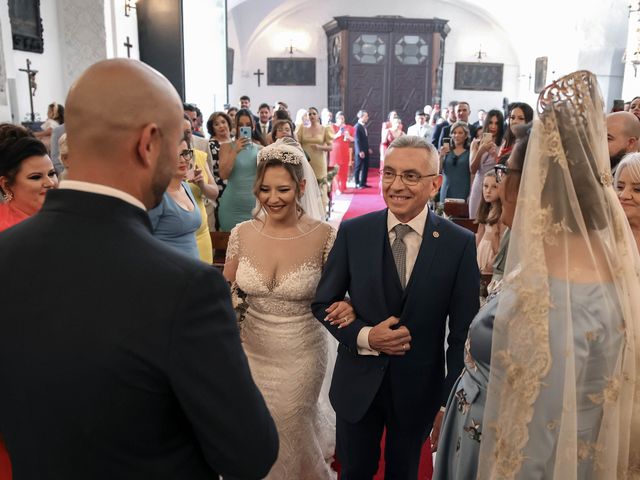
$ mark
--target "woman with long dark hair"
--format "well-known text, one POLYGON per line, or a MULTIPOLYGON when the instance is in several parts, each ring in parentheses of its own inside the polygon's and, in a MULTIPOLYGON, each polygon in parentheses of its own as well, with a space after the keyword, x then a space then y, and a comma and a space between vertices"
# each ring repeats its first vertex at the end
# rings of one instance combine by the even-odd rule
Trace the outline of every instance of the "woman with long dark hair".
POLYGON ((498 110, 491 110, 487 113, 483 127, 483 138, 479 139, 474 139, 471 144, 470 165, 470 172, 474 177, 469 198, 469 218, 475 219, 482 197, 483 182, 485 174, 490 171, 497 162, 498 154, 498 147, 501 143, 503 135, 503 129, 504 121, 502 113, 498 110))
POLYGON ((469 155, 469 138, 470 132, 467 123, 463 122, 455 122, 451 127, 450 131, 451 139, 450 143, 444 143, 440 149, 441 167, 441 172, 443 177, 443 181, 440 193, 440 200, 443 202, 448 198, 467 200, 470 190, 469 155))
POLYGON ((252 113, 246 109, 242 109, 237 112, 236 119, 235 141, 222 145, 220 151, 219 172, 222 179, 228 181, 223 196, 219 199, 218 214, 218 219, 221 231, 230 231, 236 224, 252 218, 252 212, 255 206, 255 199, 252 194, 253 183, 255 178, 258 152, 262 148, 261 143, 256 137, 254 121, 252 113), (250 128, 250 134, 243 136, 240 132, 249 132, 250 128))

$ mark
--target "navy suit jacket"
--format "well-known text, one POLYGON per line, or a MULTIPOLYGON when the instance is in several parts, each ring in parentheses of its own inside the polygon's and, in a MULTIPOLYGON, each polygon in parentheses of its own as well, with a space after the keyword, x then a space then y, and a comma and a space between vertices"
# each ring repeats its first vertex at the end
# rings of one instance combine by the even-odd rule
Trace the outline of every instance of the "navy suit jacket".
POLYGON ((434 127, 432 135, 431 142, 437 149, 439 149, 441 145, 440 143, 440 139, 442 131, 444 128, 451 125, 447 120, 445 120, 434 127))
POLYGON ((355 126, 354 152, 356 158, 361 151, 365 153, 365 157, 369 155, 369 146, 368 137, 365 126, 364 126, 358 121, 355 126))
POLYGON ((474 235, 469 231, 429 212, 418 256, 406 289, 402 290, 390 248, 387 229, 387 209, 344 222, 341 226, 322 275, 312 307, 313 313, 340 343, 330 393, 331 402, 338 415, 350 422, 356 422, 363 417, 371 404, 387 371, 390 376, 393 400, 398 420, 405 422, 421 422, 429 429, 437 410, 446 403, 450 390, 463 368, 463 351, 469 325, 479 307, 479 276, 474 235), (357 353, 357 337, 362 327, 377 325, 392 315, 400 318, 400 324, 408 328, 412 336, 411 349, 403 356, 364 356, 357 353), (326 315, 325 309, 335 301, 341 300, 348 292, 357 316, 353 323, 341 330, 323 321, 326 315), (447 374, 445 379, 445 336, 447 316, 449 320, 448 348, 446 355, 447 374))
POLYGON ((226 282, 214 268, 180 254, 153 237, 147 212, 114 197, 63 189, 49 192, 41 212, 0 234, 0 264, 10 279, 0 289, 0 432, 6 441, 16 479, 194 479, 211 480, 217 473, 236 478, 264 478, 277 456, 278 434, 262 397, 252 380, 242 345, 226 282))

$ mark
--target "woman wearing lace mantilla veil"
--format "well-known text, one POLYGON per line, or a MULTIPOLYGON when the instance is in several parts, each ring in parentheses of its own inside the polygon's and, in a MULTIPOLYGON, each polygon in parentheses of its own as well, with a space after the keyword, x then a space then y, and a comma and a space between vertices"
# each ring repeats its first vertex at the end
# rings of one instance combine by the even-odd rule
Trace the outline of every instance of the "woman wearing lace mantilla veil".
MULTIPOLYGON (((241 316, 241 335, 254 380, 260 389, 274 418, 280 438, 279 458, 267 478, 276 480, 323 479, 335 478, 330 466, 336 429, 319 411, 318 399, 327 364, 327 346, 325 329, 315 320, 310 308, 324 263, 335 238, 335 231, 327 224, 308 216, 300 204, 308 185, 304 179, 303 166, 307 161, 300 149, 286 139, 281 139, 260 151, 254 193, 259 201, 259 209, 251 220, 239 224, 231 231, 223 275, 246 295, 243 304, 247 308, 241 316)), ((347 324, 355 318, 352 307, 343 301, 330 306, 329 321, 335 324, 347 324)))
MULTIPOLYGON (((465 370, 450 399, 447 415, 457 411, 466 423, 460 427, 459 448, 444 445, 438 478, 474 478, 477 464, 477 479, 624 479, 640 477, 640 437, 637 377, 638 321, 640 314, 639 261, 634 241, 611 183, 602 99, 594 75, 583 70, 559 79, 542 92, 538 101, 539 119, 533 123, 523 169, 519 173, 513 162, 517 146, 502 173, 503 189, 508 191, 511 178, 521 178, 501 292, 484 306, 470 327, 465 370), (475 444, 472 460, 460 460, 471 453, 463 450, 470 437, 475 444), (466 468, 460 477, 450 475, 464 463, 466 468)), ((451 427, 448 441, 456 441, 451 427)))

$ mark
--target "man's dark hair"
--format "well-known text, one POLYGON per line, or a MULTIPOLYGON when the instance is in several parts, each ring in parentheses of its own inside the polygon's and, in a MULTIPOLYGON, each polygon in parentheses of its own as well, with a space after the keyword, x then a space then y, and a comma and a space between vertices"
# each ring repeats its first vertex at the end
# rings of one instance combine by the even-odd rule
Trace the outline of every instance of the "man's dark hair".
POLYGON ((249 96, 247 95, 242 95, 239 100, 242 101, 242 100, 246 100, 250 102, 251 100, 249 96))
POLYGON ((186 111, 195 112, 197 115, 197 111, 198 111, 196 106, 190 103, 183 103, 183 110, 186 111))
POLYGON ((261 103, 258 109, 258 111, 264 108, 270 109, 269 110, 269 111, 271 110, 270 105, 266 103, 261 103))

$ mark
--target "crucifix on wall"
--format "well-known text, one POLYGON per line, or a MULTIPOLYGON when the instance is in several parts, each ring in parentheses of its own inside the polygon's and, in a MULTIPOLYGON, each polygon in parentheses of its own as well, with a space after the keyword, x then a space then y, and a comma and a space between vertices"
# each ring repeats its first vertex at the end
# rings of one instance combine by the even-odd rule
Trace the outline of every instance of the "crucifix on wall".
POLYGON ((134 46, 130 43, 130 39, 128 35, 126 38, 126 42, 123 44, 127 49, 127 57, 130 58, 131 58, 130 53, 130 49, 134 46))
POLYGON ((33 97, 35 94, 37 88, 36 79, 36 75, 38 72, 38 70, 31 70, 31 62, 28 58, 26 61, 27 68, 18 70, 27 73, 28 77, 30 100, 30 114, 31 122, 35 122, 35 117, 33 105, 33 97))
POLYGON ((261 76, 264 75, 264 71, 263 73, 258 67, 258 69, 256 72, 252 73, 257 76, 258 86, 259 88, 261 85, 261 76))

